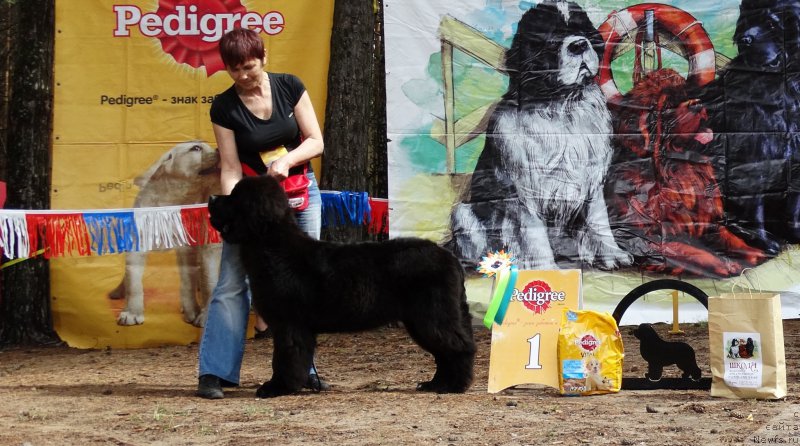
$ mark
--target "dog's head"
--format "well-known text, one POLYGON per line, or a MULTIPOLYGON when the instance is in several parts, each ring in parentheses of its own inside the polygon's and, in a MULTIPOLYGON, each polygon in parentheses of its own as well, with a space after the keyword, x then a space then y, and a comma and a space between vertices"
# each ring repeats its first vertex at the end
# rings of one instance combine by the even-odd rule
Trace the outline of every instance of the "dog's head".
POLYGON ((622 136, 619 143, 639 156, 645 156, 653 153, 656 144, 666 151, 680 152, 690 149, 698 149, 713 139, 713 133, 707 126, 708 112, 699 99, 691 97, 685 79, 674 70, 665 68, 649 73, 626 94, 623 100, 624 105, 618 113, 615 133, 622 136))
POLYGON ((546 0, 526 12, 520 20, 512 44, 505 57, 505 64, 510 80, 507 99, 518 99, 521 103, 548 100, 554 96, 566 96, 580 91, 583 87, 592 82, 598 72, 600 59, 604 46, 601 36, 584 11, 575 3, 562 0, 546 0))
POLYGON ((637 328, 633 329, 632 333, 637 339, 642 340, 650 340, 659 337, 655 331, 650 324, 642 323, 637 328))
POLYGON ((202 203, 206 201, 211 194, 218 193, 220 188, 219 163, 219 155, 217 150, 206 143, 201 141, 189 141, 175 145, 168 150, 144 172, 133 180, 140 189, 133 207, 191 204, 202 203))
POLYGON ((201 141, 189 141, 175 145, 166 152, 144 172, 133 181, 137 186, 142 187, 150 181, 166 177, 189 180, 195 178, 210 175, 219 176, 219 155, 217 150, 206 143, 201 141))
POLYGON ((232 243, 244 243, 260 239, 278 224, 283 225, 294 224, 293 213, 289 206, 287 197, 282 187, 276 180, 269 176, 245 177, 237 183, 230 195, 214 195, 209 200, 210 221, 213 227, 218 230, 225 241, 232 243))
POLYGON ((601 365, 599 360, 592 356, 587 359, 585 363, 585 367, 588 373, 592 375, 599 375, 601 371, 601 365))
POLYGON ((738 50, 738 55, 732 63, 741 67, 756 68, 760 71, 778 71, 782 69, 785 63, 786 51, 786 44, 792 43, 785 40, 792 38, 787 33, 786 25, 792 22, 796 23, 797 9, 791 5, 797 2, 790 0, 743 0, 740 6, 740 13, 733 38, 738 50))

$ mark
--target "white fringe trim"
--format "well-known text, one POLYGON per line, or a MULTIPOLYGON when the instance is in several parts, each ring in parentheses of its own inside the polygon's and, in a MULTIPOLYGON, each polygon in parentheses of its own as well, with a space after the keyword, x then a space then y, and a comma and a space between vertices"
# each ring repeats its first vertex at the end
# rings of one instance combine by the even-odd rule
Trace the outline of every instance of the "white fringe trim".
POLYGON ((181 219, 180 208, 171 209, 157 208, 133 208, 134 216, 138 231, 139 241, 138 251, 148 251, 160 249, 169 249, 180 246, 188 246, 190 238, 187 234, 185 230, 181 219))
POLYGON ((30 244, 27 227, 27 222, 24 213, 2 213, 0 216, 0 247, 6 257, 12 260, 18 258, 26 258, 29 256, 30 244))

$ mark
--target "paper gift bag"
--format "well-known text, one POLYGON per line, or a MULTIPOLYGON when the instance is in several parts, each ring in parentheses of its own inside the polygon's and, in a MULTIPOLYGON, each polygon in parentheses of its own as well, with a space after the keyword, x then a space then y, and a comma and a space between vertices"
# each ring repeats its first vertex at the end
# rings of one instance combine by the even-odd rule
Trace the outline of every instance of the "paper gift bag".
POLYGON ((779 294, 765 293, 730 293, 708 298, 708 315, 710 361, 712 372, 711 395, 716 397, 739 398, 777 399, 787 396, 787 389, 783 328, 779 294))

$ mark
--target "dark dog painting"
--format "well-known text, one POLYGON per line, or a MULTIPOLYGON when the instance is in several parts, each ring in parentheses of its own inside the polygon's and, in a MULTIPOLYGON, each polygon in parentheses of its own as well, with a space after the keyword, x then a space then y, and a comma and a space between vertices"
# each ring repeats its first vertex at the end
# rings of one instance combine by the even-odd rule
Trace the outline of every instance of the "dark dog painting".
POLYGON ((633 330, 633 335, 640 340, 640 352, 644 360, 648 362, 648 371, 645 376, 652 381, 661 380, 664 366, 675 365, 683 372, 681 377, 696 380, 701 378, 702 373, 697 364, 694 349, 686 343, 665 341, 660 337, 650 324, 643 323, 633 330))
POLYGON ((783 242, 800 242, 800 137, 797 133, 800 125, 800 2, 793 0, 743 0, 733 37, 739 53, 713 82, 702 91, 703 100, 709 109, 710 125, 716 135, 708 151, 719 160, 717 169, 725 200, 725 210, 733 229, 750 243, 776 255, 783 242))
POLYGON ((649 73, 624 95, 615 113, 615 130, 618 150, 606 181, 606 196, 610 206, 609 219, 613 227, 624 227, 626 233, 636 235, 621 241, 622 245, 635 256, 638 265, 647 270, 677 274, 687 273, 704 276, 723 277, 740 274, 745 267, 751 267, 765 261, 766 255, 760 250, 752 247, 726 227, 721 193, 710 157, 706 155, 706 146, 714 135, 707 126, 707 112, 698 99, 690 97, 685 79, 673 69, 661 69, 649 73))
POLYGON ((504 249, 513 253, 521 269, 554 269, 579 263, 609 269, 631 263, 631 256, 618 246, 611 232, 602 191, 603 183, 611 157, 611 118, 604 95, 595 81, 604 42, 584 10, 573 2, 546 0, 525 12, 520 20, 510 48, 504 56, 509 82, 508 89, 489 118, 485 145, 476 165, 469 187, 469 197, 454 206, 451 215, 451 237, 447 244, 465 263, 476 262, 489 251, 504 249))
POLYGON ((431 380, 418 385, 418 390, 445 393, 465 392, 471 384, 476 350, 464 286, 464 272, 459 262, 450 252, 430 241, 409 238, 378 242, 343 244, 313 240, 299 229, 282 187, 273 178, 265 176, 243 178, 229 196, 214 196, 209 203, 211 222, 227 242, 241 244, 241 255, 250 283, 254 306, 270 326, 274 335, 273 376, 257 390, 258 397, 271 397, 298 392, 306 381, 318 333, 362 331, 400 320, 414 341, 433 356, 437 368, 431 380))

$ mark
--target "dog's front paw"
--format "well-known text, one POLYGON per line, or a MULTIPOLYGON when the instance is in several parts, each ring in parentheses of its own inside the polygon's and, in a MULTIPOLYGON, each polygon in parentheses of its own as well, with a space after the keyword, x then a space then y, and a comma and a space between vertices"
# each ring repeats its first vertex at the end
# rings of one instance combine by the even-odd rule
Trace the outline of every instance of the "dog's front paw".
POLYGON ((651 373, 647 372, 646 374, 645 372, 645 378, 652 382, 657 382, 661 380, 662 374, 661 372, 655 372, 651 373))
POLYGON ((183 309, 182 312, 182 317, 183 321, 189 324, 193 324, 197 317, 197 313, 195 310, 191 310, 183 309))
POLYGON ((122 311, 117 319, 117 324, 123 326, 128 326, 144 324, 143 323, 145 319, 143 314, 137 314, 132 312, 126 311, 122 311))
POLYGON ((683 379, 689 378, 693 381, 697 382, 701 380, 702 374, 702 373, 699 369, 695 371, 683 371, 682 376, 683 379))
POLYGON ((416 388, 417 391, 430 392, 443 393, 440 390, 442 386, 438 384, 433 381, 429 381, 425 382, 419 382, 416 388))
POLYGON ((187 323, 195 326, 203 329, 205 323, 207 314, 205 308, 201 311, 192 309, 187 310, 185 308, 183 311, 183 320, 187 323))
POLYGON ((190 321, 186 321, 197 327, 202 328, 203 328, 207 319, 207 311, 205 308, 201 311, 200 311, 194 319, 190 321))
POLYGON ((599 260, 600 265, 603 269, 610 270, 619 267, 630 266, 633 262, 633 256, 629 253, 619 248, 612 248, 614 249, 609 249, 605 252, 601 253, 599 260))
POLYGON ((256 396, 259 398, 271 398, 279 396, 291 394, 297 392, 275 384, 274 381, 271 380, 264 383, 257 389, 256 396))
POLYGON ((417 388, 418 391, 429 392, 433 392, 441 394, 446 393, 462 393, 466 392, 467 388, 457 388, 452 385, 445 383, 436 382, 432 380, 433 381, 422 382, 418 383, 417 388))
POLYGON ((633 255, 620 249, 615 255, 615 263, 619 266, 628 266, 632 265, 634 260, 633 255))

